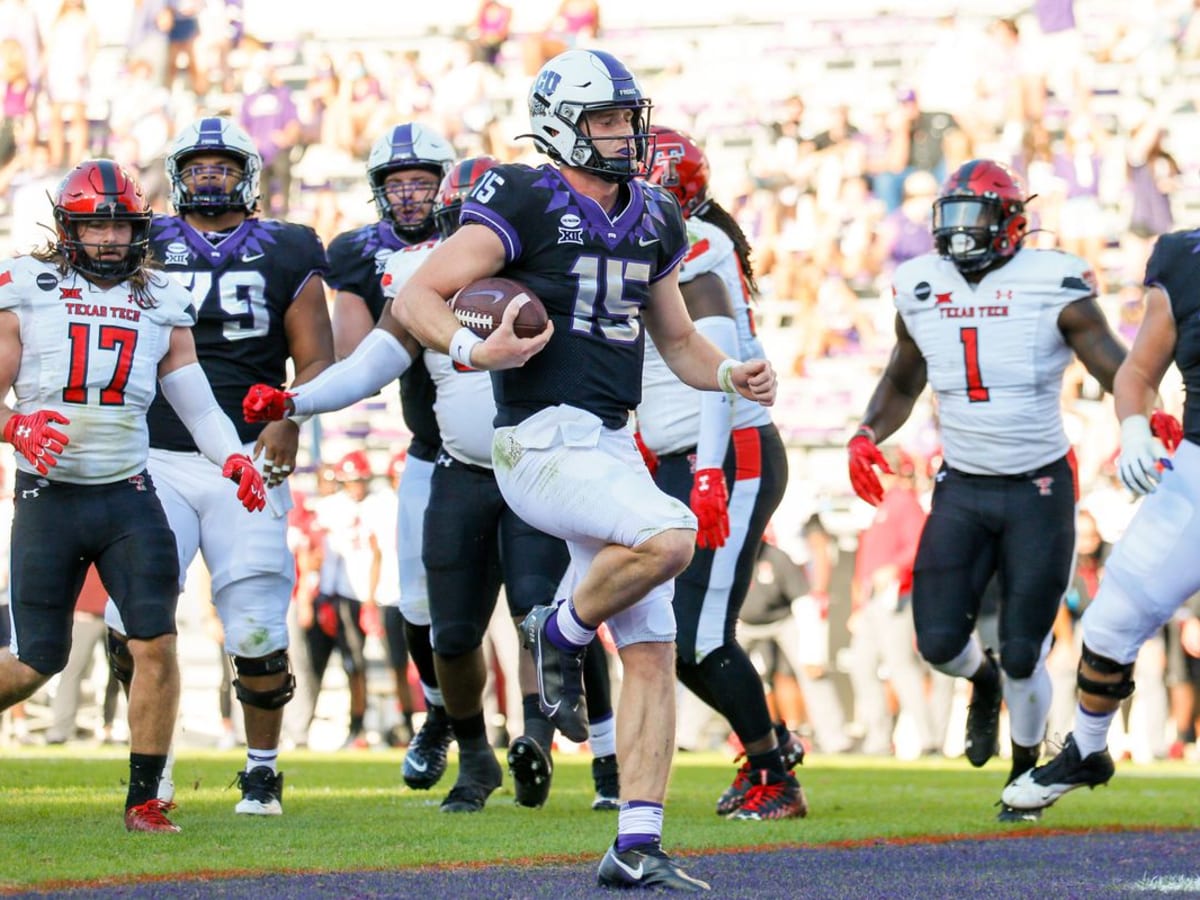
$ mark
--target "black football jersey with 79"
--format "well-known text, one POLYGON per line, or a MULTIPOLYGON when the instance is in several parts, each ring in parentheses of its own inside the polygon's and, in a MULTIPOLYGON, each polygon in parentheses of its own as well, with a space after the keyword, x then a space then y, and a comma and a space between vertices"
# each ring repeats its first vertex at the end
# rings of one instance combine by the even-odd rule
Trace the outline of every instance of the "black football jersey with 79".
POLYGON ((541 299, 555 327, 548 345, 522 367, 493 373, 498 426, 513 425, 548 405, 567 404, 593 412, 610 428, 621 428, 641 399, 641 377, 645 337, 640 315, 650 296, 650 286, 677 265, 689 246, 679 205, 665 190, 637 179, 624 186, 617 210, 611 215, 591 199, 576 192, 552 164, 535 168, 515 164, 498 166, 484 173, 462 208, 461 223, 478 223, 490 228, 504 243, 507 263, 499 274, 525 284, 541 299))
MULTIPOLYGON (((241 403, 248 388, 256 382, 282 386, 287 378, 287 361, 290 356, 284 322, 287 310, 312 275, 323 276, 327 270, 326 252, 316 232, 306 226, 273 220, 250 219, 213 242, 178 216, 155 216, 151 231, 151 251, 167 273, 192 292, 198 314, 193 334, 200 363, 221 407, 234 423, 243 442, 254 441, 265 424, 244 422, 241 403)), ((196 451, 194 440, 159 392, 148 413, 151 447, 176 451, 196 451)))

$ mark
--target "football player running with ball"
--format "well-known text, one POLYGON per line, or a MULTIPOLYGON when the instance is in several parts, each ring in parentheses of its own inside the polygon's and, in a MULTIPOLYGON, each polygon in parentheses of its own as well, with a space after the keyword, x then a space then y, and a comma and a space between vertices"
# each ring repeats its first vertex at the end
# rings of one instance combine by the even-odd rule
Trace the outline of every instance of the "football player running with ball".
POLYGON ((127 830, 166 833, 180 831, 166 816, 174 804, 157 797, 181 694, 174 622, 181 570, 157 484, 146 466, 149 446, 146 417, 156 389, 198 451, 198 463, 213 474, 215 490, 230 502, 224 527, 232 531, 253 521, 244 511, 264 508, 264 483, 244 449, 236 427, 222 411, 197 359, 192 330, 197 315, 191 293, 146 263, 152 215, 139 187, 117 163, 97 158, 83 162, 66 176, 53 198, 57 240, 41 250, 0 265, 0 395, 15 394, 17 408, 0 407, 0 431, 17 452, 11 583, 12 644, 0 650, 0 710, 26 699, 67 664, 74 607, 89 566, 93 564, 125 623, 124 649, 134 672, 129 682, 130 770, 125 813, 127 830))
MULTIPOLYGON (((445 354, 421 348, 390 313, 363 339, 351 356, 328 369, 311 382, 286 393, 267 385, 256 385, 247 396, 244 413, 251 421, 333 410, 362 398, 411 370, 417 358, 436 388, 433 407, 442 442, 430 481, 430 502, 422 504, 425 534, 423 559, 428 578, 434 658, 447 723, 460 748, 460 769, 457 781, 440 807, 445 812, 478 812, 501 782, 501 772, 487 739, 483 708, 486 670, 482 644, 503 581, 511 614, 518 623, 538 603, 552 602, 569 560, 563 541, 532 529, 507 509, 492 472, 491 443, 496 410, 489 373, 462 366, 445 354)), ((549 796, 552 774, 550 750, 555 726, 537 707, 536 678, 531 659, 523 658, 519 678, 526 697, 525 731, 510 747, 509 759, 518 805, 540 808, 549 796)), ((489 156, 463 160, 452 168, 439 190, 434 212, 441 235, 455 232, 464 197, 497 162, 489 156)), ((386 304, 440 242, 437 238, 396 251, 388 260, 381 282, 386 304)), ((590 707, 607 726, 610 744, 612 715, 604 650, 597 646, 587 673, 597 696, 590 707)), ((445 768, 445 750, 429 761, 439 766, 427 783, 416 782, 411 759, 406 761, 405 780, 411 787, 430 788, 445 768)), ((593 729, 587 737, 603 761, 605 735, 593 729)), ((616 780, 615 759, 606 764, 616 780)))
POLYGON ((571 596, 555 607, 537 607, 522 626, 537 665, 541 708, 568 738, 582 742, 588 734, 582 675, 584 650, 605 622, 620 653, 624 675, 616 731, 621 780, 618 837, 601 861, 598 878, 603 885, 705 890, 708 885, 686 874, 661 848, 663 809, 674 746, 675 710, 673 579, 691 562, 697 522, 687 505, 659 491, 643 464, 627 417, 640 401, 645 333, 649 332, 671 369, 696 389, 735 392, 768 406, 775 400, 775 374, 766 360, 733 361, 695 330, 679 291, 677 266, 689 247, 681 212, 670 194, 641 180, 652 154, 650 103, 625 65, 605 52, 573 49, 548 61, 534 79, 528 98, 533 139, 554 165, 500 165, 486 172, 464 205, 459 230, 434 251, 398 293, 392 311, 421 342, 472 368, 491 370, 497 410, 491 462, 505 503, 527 524, 567 541, 577 582, 571 596), (537 337, 517 338, 509 314, 485 340, 460 325, 446 303, 462 286, 495 274, 523 283, 543 301, 551 324, 537 337))
MULTIPOLYGON (((1096 302, 1095 277, 1081 258, 1055 250, 1023 249, 1026 198, 1016 174, 1001 163, 979 158, 965 163, 948 178, 932 208, 936 251, 901 264, 893 275, 897 343, 857 431, 848 444, 850 480, 859 497, 875 506, 883 494, 875 468, 890 471, 877 445, 902 427, 927 383, 937 398, 944 462, 936 478, 931 513, 920 540, 913 576, 913 615, 919 653, 940 672, 970 680, 973 688, 966 728, 966 755, 972 766, 981 767, 998 751, 998 722, 1002 699, 1008 702, 1012 748, 1011 781, 1037 764, 1051 702, 1051 681, 1045 666, 1053 622, 1072 573, 1077 486, 1073 456, 1061 416, 1062 375, 1074 354, 1108 391, 1125 353, 1096 302), (974 630, 984 588, 995 573, 1001 587, 998 654, 982 647, 974 630)), ((1022 818, 1021 814, 1002 807, 1001 820, 1022 818)))
MULTIPOLYGON (((247 133, 226 117, 204 117, 186 126, 174 141, 165 161, 176 216, 156 216, 151 227, 151 248, 169 275, 189 290, 199 314, 193 332, 200 361, 222 408, 236 420, 246 454, 259 461, 266 476, 268 514, 236 525, 218 476, 197 453, 196 443, 160 395, 149 410, 151 466, 176 541, 180 570, 184 574, 198 551, 211 574, 213 601, 224 631, 225 650, 232 658, 235 691, 244 714, 248 759, 238 778, 242 796, 234 812, 250 815, 282 814, 283 775, 276 767, 283 709, 296 688, 288 654, 287 617, 295 575, 294 559, 287 542, 287 515, 292 499, 285 479, 294 470, 300 429, 294 421, 249 425, 241 416, 242 398, 254 382, 284 383, 289 359, 301 384, 332 363, 333 346, 322 275, 327 265, 323 246, 312 228, 256 217, 262 160, 247 133)), ((119 677, 126 677, 130 667, 119 635, 126 632, 109 607, 110 661, 119 677)))

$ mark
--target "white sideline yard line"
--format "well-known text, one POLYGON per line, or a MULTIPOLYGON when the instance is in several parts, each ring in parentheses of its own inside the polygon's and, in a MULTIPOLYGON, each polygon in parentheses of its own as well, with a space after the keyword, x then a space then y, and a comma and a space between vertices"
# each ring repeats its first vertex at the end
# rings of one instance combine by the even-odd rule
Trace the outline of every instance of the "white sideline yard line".
POLYGON ((1128 884, 1128 890, 1149 893, 1200 895, 1200 876, 1179 876, 1150 876, 1128 884))

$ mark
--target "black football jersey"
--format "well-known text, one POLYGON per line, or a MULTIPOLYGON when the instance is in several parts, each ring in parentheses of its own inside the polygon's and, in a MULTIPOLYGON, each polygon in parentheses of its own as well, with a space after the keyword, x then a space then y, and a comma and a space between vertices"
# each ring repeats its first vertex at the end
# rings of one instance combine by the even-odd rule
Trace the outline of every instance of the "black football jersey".
MULTIPOLYGON (((390 255, 410 245, 398 236, 389 222, 380 221, 339 234, 331 242, 328 249, 330 270, 326 281, 333 289, 347 291, 363 298, 374 320, 378 322, 386 302, 380 281, 390 255)), ((413 436, 408 452, 418 459, 432 462, 442 441, 434 412, 435 386, 419 353, 400 380, 401 407, 405 424, 413 436)))
POLYGON ((522 165, 499 165, 484 174, 463 206, 461 223, 479 223, 492 229, 505 245, 507 263, 500 275, 522 282, 541 299, 556 329, 548 345, 522 367, 493 373, 498 426, 513 425, 546 406, 567 404, 593 412, 612 428, 622 427, 639 403, 645 337, 640 315, 649 298, 650 286, 677 265, 689 246, 685 226, 677 203, 665 190, 638 179, 627 183, 617 212, 608 215, 596 202, 575 192, 553 165, 534 168, 522 165))
POLYGON ((1174 352, 1174 360, 1180 372, 1185 388, 1185 401, 1183 421, 1185 436, 1189 441, 1200 444, 1200 314, 1200 230, 1168 233, 1158 238, 1146 268, 1145 285, 1162 287, 1168 297, 1175 320, 1177 337, 1174 352))
MULTIPOLYGON (((287 378, 286 364, 290 355, 284 324, 285 313, 311 275, 324 276, 328 267, 323 243, 310 227, 271 220, 249 219, 214 244, 180 217, 155 216, 151 231, 151 251, 167 273, 192 292, 199 317, 193 331, 198 358, 220 406, 235 424, 244 443, 255 440, 265 424, 244 422, 241 403, 248 388, 256 382, 282 386, 287 378)), ((195 441, 159 392, 148 413, 151 447, 177 451, 196 451, 195 441)))

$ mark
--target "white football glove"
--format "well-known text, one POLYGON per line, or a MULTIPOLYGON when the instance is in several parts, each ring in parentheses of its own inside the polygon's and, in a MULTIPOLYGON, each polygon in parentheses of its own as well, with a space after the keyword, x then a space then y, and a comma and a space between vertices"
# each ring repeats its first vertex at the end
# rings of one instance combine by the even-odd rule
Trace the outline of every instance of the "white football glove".
POLYGON ((1163 470, 1173 468, 1163 443, 1153 436, 1146 415, 1131 415, 1121 422, 1121 451, 1118 463, 1119 476, 1124 485, 1135 494, 1142 495, 1154 492, 1162 477, 1163 470))

